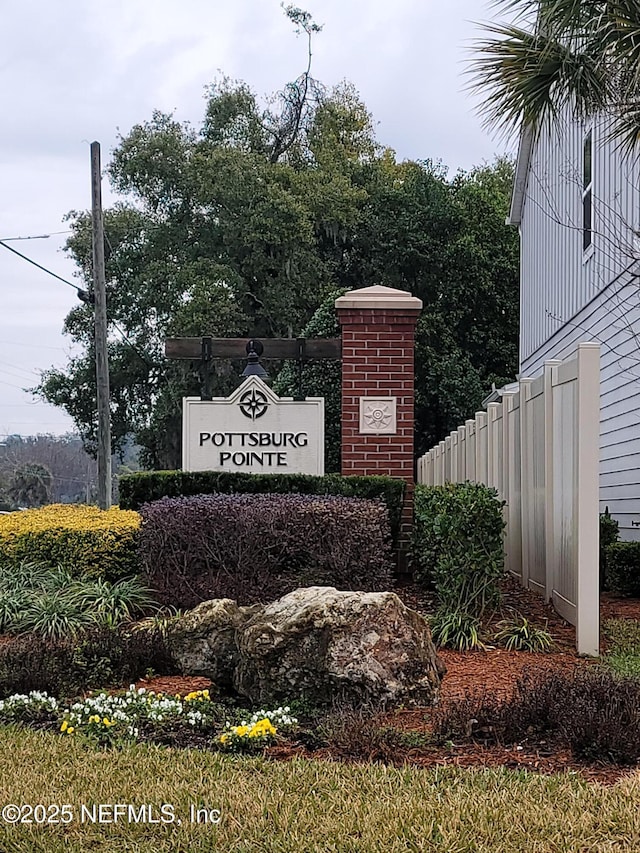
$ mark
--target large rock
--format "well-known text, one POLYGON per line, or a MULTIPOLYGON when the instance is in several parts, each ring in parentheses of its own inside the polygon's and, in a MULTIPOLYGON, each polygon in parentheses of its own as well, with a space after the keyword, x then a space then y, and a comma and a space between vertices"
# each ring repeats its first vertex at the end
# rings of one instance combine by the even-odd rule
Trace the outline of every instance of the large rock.
POLYGON ((278 703, 297 697, 319 705, 342 699, 352 702, 378 704, 399 703, 425 705, 432 703, 445 670, 437 657, 428 625, 422 616, 406 607, 395 594, 387 592, 375 593, 339 591, 332 587, 312 587, 299 589, 256 611, 236 631, 238 656, 233 682, 237 691, 257 703, 278 703))
POLYGON ((238 630, 255 611, 257 607, 239 607, 236 602, 230 599, 218 599, 204 602, 178 619, 172 621, 168 631, 168 643, 170 651, 179 668, 185 674, 207 676, 220 688, 227 689, 232 687, 234 674, 238 661, 238 653, 236 637, 238 630))

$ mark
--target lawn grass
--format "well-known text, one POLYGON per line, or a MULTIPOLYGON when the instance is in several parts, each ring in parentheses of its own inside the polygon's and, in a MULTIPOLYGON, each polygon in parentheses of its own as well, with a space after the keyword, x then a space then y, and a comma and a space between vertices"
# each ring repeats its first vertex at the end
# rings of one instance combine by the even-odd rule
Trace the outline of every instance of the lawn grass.
POLYGON ((603 627, 608 646, 608 652, 603 658, 603 664, 619 675, 627 677, 640 677, 640 621, 626 618, 607 619, 603 627))
POLYGON ((277 762, 197 751, 176 751, 148 745, 137 745, 109 751, 90 748, 78 740, 35 731, 9 728, 2 730, 3 748, 0 752, 0 803, 70 803, 76 819, 67 826, 32 826, 0 824, 0 849, 5 853, 85 853, 89 851, 129 851, 133 853, 180 853, 215 850, 272 853, 376 851, 441 851, 445 853, 534 853, 572 851, 637 851, 640 847, 640 773, 629 777, 610 788, 587 782, 572 774, 550 777, 507 771, 428 770, 306 761, 277 762), (154 804, 156 816, 162 803, 172 803, 181 825, 120 823, 99 825, 80 821, 80 804, 115 803, 154 804), (190 805, 221 809, 220 825, 190 824, 190 805))

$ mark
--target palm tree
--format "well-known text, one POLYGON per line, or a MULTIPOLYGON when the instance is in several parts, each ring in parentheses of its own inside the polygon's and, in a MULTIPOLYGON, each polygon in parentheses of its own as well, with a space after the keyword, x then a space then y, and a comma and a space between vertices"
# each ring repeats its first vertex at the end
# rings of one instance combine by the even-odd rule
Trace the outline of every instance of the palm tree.
POLYGON ((475 56, 470 65, 471 88, 482 95, 481 110, 488 125, 504 130, 527 128, 537 134, 544 125, 549 126, 568 107, 575 118, 586 118, 605 113, 612 119, 610 134, 630 151, 640 142, 640 3, 636 0, 498 0, 498 5, 511 20, 507 23, 485 24, 489 37, 477 41, 474 46, 475 56))

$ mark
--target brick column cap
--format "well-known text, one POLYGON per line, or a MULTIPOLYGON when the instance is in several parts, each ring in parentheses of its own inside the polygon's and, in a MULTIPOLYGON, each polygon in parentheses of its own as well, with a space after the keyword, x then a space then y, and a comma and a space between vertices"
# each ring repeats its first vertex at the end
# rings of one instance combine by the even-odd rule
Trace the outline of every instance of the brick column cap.
POLYGON ((336 300, 335 305, 336 309, 345 309, 352 310, 367 309, 413 311, 420 312, 423 306, 422 300, 405 291, 380 285, 375 285, 350 291, 336 300))

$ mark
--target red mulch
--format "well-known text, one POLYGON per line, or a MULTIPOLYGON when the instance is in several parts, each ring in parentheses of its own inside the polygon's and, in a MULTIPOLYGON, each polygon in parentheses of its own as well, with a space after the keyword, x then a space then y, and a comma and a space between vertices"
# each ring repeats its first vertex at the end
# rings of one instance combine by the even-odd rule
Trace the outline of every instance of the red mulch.
MULTIPOLYGON (((499 648, 487 647, 486 651, 462 652, 443 650, 439 653, 447 668, 440 692, 440 702, 444 703, 464 696, 468 692, 498 693, 506 696, 523 673, 542 672, 559 669, 569 672, 578 666, 592 666, 593 661, 578 657, 575 651, 575 629, 567 623, 537 595, 520 587, 515 580, 509 579, 504 583, 502 612, 494 614, 488 623, 490 628, 504 616, 508 609, 516 610, 538 625, 545 625, 554 640, 554 650, 549 653, 510 652, 499 648)), ((394 764, 409 763, 416 766, 503 767, 546 773, 573 771, 580 773, 584 778, 604 784, 612 784, 631 771, 609 766, 585 764, 575 760, 569 750, 553 749, 544 742, 507 747, 465 743, 446 747, 424 746, 403 748, 393 759, 394 764)), ((183 693, 212 686, 206 678, 159 677, 140 681, 137 685, 170 694, 183 693)), ((429 708, 390 712, 385 715, 385 723, 405 731, 429 733, 429 708)), ((610 618, 631 618, 640 620, 640 600, 619 599, 609 594, 603 594, 601 604, 601 623, 610 618)), ((340 757, 327 748, 310 751, 302 745, 280 744, 269 749, 267 753, 272 759, 285 760, 298 756, 330 760, 340 757)), ((407 584, 397 591, 407 605, 423 612, 432 611, 432 602, 417 587, 407 584)))

